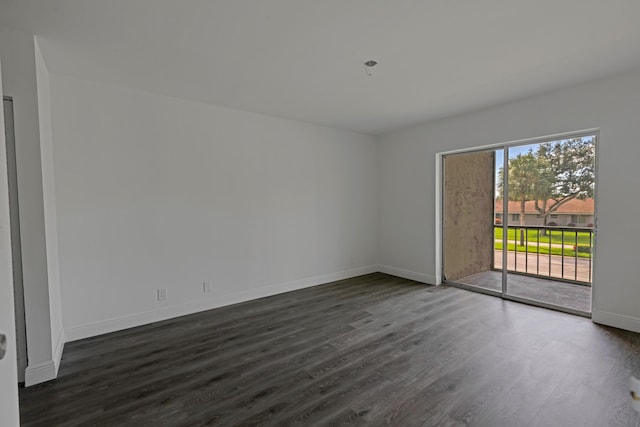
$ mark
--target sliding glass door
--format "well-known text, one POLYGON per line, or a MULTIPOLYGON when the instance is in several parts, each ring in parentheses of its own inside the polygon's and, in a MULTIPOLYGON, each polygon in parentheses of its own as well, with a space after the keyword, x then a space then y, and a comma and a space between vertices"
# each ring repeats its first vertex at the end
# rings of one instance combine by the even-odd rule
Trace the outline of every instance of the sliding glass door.
POLYGON ((487 150, 443 155, 443 274, 445 282, 511 299, 585 315, 591 312, 591 285, 593 264, 595 220, 595 153, 597 133, 589 133, 555 139, 543 139, 527 144, 515 144, 487 150))

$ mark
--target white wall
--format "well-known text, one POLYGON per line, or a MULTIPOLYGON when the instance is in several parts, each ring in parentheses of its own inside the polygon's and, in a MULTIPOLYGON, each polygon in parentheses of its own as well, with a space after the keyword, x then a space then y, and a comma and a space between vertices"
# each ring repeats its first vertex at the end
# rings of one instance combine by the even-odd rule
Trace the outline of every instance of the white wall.
POLYGON ((430 281, 435 280, 436 269, 435 184, 435 156, 440 152, 599 127, 601 131, 598 151, 597 242, 594 270, 594 304, 593 317, 595 321, 640 332, 640 287, 638 283, 638 245, 640 234, 636 214, 640 209, 637 187, 640 180, 640 119, 640 71, 542 95, 460 116, 403 129, 382 136, 379 143, 380 263, 395 271, 422 277, 430 281))
POLYGON ((181 314, 374 271, 377 263, 377 146, 374 138, 303 123, 238 111, 52 74, 51 79, 57 214, 64 328, 68 339, 76 339, 181 314), (156 302, 156 289, 167 288, 167 302, 156 302), (212 293, 203 294, 202 281, 212 281, 212 293))
POLYGON ((35 47, 38 105, 43 188, 43 204, 44 214, 49 296, 52 345, 52 352, 56 375, 58 371, 65 340, 62 318, 61 295, 60 289, 57 220, 55 192, 55 180, 53 168, 53 137, 52 133, 50 87, 49 73, 36 40, 35 47))
POLYGON ((50 305, 45 229, 43 189, 38 102, 34 41, 33 35, 0 26, 0 55, 3 59, 3 94, 13 98, 20 222, 26 326, 28 361, 25 382, 29 385, 55 378, 56 372, 56 364, 53 359, 52 349, 53 343, 51 323, 52 311, 61 311, 59 305, 50 305))

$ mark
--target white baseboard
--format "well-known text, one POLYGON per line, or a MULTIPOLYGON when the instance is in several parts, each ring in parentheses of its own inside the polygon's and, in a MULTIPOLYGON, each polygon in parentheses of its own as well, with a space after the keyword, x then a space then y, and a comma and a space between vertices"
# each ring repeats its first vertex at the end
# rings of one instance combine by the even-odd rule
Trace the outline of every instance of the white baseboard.
POLYGON ((55 379, 57 376, 57 369, 53 359, 45 362, 34 365, 28 365, 25 371, 25 386, 27 387, 55 379))
POLYGON ((57 375, 60 365, 61 360, 63 353, 65 341, 65 332, 62 328, 58 335, 54 349, 53 356, 53 360, 55 367, 55 373, 57 377, 57 375))
POLYGON ((437 284, 436 276, 434 275, 424 273, 420 273, 395 267, 384 265, 378 265, 378 271, 388 274, 416 281, 433 285, 437 284))
POLYGON ((640 333, 640 320, 639 318, 618 314, 594 309, 592 313, 592 322, 600 324, 615 327, 617 328, 640 333))
POLYGON ((56 340, 53 354, 52 355, 52 359, 35 365, 27 365, 25 372, 25 387, 27 387, 38 384, 55 379, 57 376, 63 352, 65 341, 65 335, 64 330, 61 330, 56 340))
POLYGON ((99 321, 87 324, 64 328, 67 342, 73 341, 142 325, 216 308, 274 295, 299 289, 376 272, 378 271, 378 265, 371 265, 334 273, 325 274, 301 279, 279 284, 252 289, 232 294, 221 296, 215 299, 207 299, 169 306, 157 309, 99 321))

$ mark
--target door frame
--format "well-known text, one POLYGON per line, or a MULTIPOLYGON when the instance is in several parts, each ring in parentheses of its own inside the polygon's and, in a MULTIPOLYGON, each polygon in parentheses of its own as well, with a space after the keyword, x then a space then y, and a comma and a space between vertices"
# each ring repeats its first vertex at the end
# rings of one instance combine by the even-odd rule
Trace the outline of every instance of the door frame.
POLYGON ((10 136, 5 139, 6 149, 10 207, 11 247, 13 262, 14 296, 16 335, 16 349, 18 365, 18 383, 24 383, 27 364, 27 353, 26 330, 24 295, 20 225, 19 200, 16 168, 17 168, 14 112, 13 97, 2 96, 4 110, 5 134, 10 136), (7 112, 10 111, 10 129, 6 127, 7 112), (8 110, 6 104, 10 104, 8 110))
MULTIPOLYGON (((0 334, 5 334, 6 352, 0 362, 0 409, 4 425, 19 426, 19 403, 17 379, 17 357, 15 349, 15 314, 14 310, 12 261, 10 237, 9 214, 8 180, 6 154, 3 105, 0 105, 0 113, 1 119, 0 124, 0 334)), ((2 93, 2 76, 0 63, 0 93, 2 93)))
MULTIPOLYGON (((597 264, 597 226, 598 220, 597 205, 599 171, 598 164, 600 140, 600 128, 587 129, 547 135, 473 147, 435 153, 435 249, 436 285, 445 284, 477 292, 499 297, 504 299, 564 312, 585 317, 591 318, 596 297, 596 286, 594 281, 597 264), (507 270, 503 268, 502 279, 502 292, 467 285, 457 282, 445 280, 443 276, 444 266, 444 199, 444 189, 445 157, 449 155, 463 154, 504 149, 504 165, 507 165, 509 148, 520 146, 580 137, 596 135, 595 153, 594 207, 594 227, 592 256, 593 260, 592 268, 593 270, 591 288, 591 311, 588 313, 552 304, 530 300, 507 294, 507 270)), ((509 223, 503 220, 503 239, 507 239, 507 234, 504 230, 509 223)), ((507 214, 508 201, 505 197, 503 211, 507 214)), ((503 251, 503 266, 506 266, 507 251, 503 251)), ((508 193, 508 175, 505 180, 505 189, 508 193)))

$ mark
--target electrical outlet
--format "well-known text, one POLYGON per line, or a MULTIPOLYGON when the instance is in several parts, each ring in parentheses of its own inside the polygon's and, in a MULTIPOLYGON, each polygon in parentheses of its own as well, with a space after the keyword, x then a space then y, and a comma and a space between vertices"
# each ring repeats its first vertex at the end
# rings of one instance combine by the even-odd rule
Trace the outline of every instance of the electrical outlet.
POLYGON ((209 281, 203 281, 202 284, 202 289, 203 293, 210 293, 211 291, 211 282, 209 281))
POLYGON ((165 301, 167 298, 167 288, 157 289, 157 301, 165 301))

